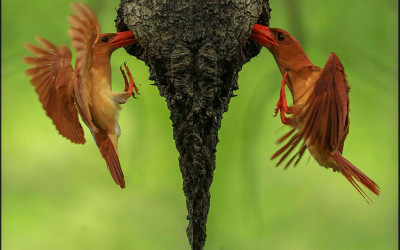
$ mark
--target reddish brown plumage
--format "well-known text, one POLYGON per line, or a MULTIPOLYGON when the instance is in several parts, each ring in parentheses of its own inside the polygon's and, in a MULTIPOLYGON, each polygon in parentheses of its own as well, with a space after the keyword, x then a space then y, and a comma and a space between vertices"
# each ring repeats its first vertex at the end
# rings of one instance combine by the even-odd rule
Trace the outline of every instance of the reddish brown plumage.
POLYGON ((72 94, 73 86, 73 70, 70 63, 71 59, 71 53, 67 46, 61 45, 59 49, 53 44, 43 38, 37 37, 38 42, 46 49, 30 44, 25 45, 27 49, 40 57, 25 57, 24 60, 27 63, 36 66, 27 70, 26 74, 32 77, 31 81, 47 114, 53 121, 60 134, 75 143, 84 144, 85 141, 83 129, 79 122, 78 115, 74 103, 72 94))
MULTIPOLYGON (((125 92, 111 92, 111 75, 110 58, 113 51, 120 47, 136 42, 132 32, 127 32, 116 34, 112 33, 100 34, 100 28, 95 14, 89 7, 82 3, 72 3, 71 6, 75 13, 68 17, 71 27, 68 32, 72 39, 72 44, 76 51, 75 71, 71 65, 71 52, 64 44, 59 47, 40 37, 36 38, 43 48, 27 43, 26 48, 38 57, 24 57, 25 62, 35 66, 26 71, 27 76, 32 77, 31 81, 47 114, 52 120, 60 134, 75 143, 85 144, 83 129, 78 118, 78 112, 82 119, 92 132, 101 153, 106 162, 114 181, 124 189, 125 183, 117 151, 117 142, 120 132, 117 119, 120 106, 133 93, 125 92)), ((132 86, 128 89, 132 92, 132 86)))
MULTIPOLYGON (((282 116, 282 122, 294 128, 277 141, 280 143, 289 138, 288 142, 277 151, 271 158, 281 157, 277 164, 281 164, 297 146, 302 141, 300 148, 296 154, 290 158, 285 167, 286 169, 296 157, 298 158, 294 165, 298 163, 307 148, 320 165, 341 172, 363 197, 367 196, 354 179, 358 181, 375 194, 379 195, 379 186, 342 156, 344 142, 349 131, 349 88, 343 66, 336 54, 331 53, 323 69, 317 67, 312 64, 298 42, 287 32, 281 29, 269 29, 270 33, 264 31, 264 36, 268 36, 268 40, 274 40, 278 43, 260 43, 268 48, 274 57, 282 74, 287 76, 286 82, 293 97, 293 106, 287 108, 286 103, 278 103, 278 109, 282 112, 291 113, 290 117, 282 116)), ((260 39, 254 39, 256 32, 249 38, 259 43, 260 39)), ((286 99, 283 92, 280 99, 286 99)))
POLYGON ((349 129, 349 121, 348 117, 349 111, 349 99, 348 95, 349 89, 343 67, 339 59, 334 53, 331 53, 324 67, 314 85, 314 90, 305 103, 306 110, 302 113, 300 118, 304 124, 304 128, 301 134, 304 139, 310 140, 310 144, 314 144, 317 136, 320 137, 321 146, 331 151, 338 151, 342 152, 343 145, 349 129))
POLYGON ((112 176, 115 182, 119 184, 123 189, 125 186, 124 176, 122 171, 118 155, 117 150, 114 146, 108 132, 99 130, 101 132, 93 134, 95 135, 95 139, 99 146, 99 149, 101 154, 105 160, 112 176))

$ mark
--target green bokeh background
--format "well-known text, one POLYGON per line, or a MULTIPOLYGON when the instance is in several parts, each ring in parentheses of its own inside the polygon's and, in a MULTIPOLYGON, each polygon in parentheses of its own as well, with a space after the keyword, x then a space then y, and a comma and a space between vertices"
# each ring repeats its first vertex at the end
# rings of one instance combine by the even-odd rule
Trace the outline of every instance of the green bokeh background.
MULTIPOLYGON (((208 219, 206 249, 397 249, 398 241, 398 70, 398 1, 313 1, 270 0, 272 11, 271 27, 279 27, 290 31, 303 45, 311 60, 318 66, 323 66, 330 51, 337 53, 345 67, 350 86, 350 131, 343 154, 381 187, 381 197, 372 197, 376 204, 368 205, 350 184, 339 174, 318 166, 312 159, 307 163, 308 156, 294 169, 275 168, 269 158, 279 147, 274 143, 287 129, 272 115, 279 93, 281 76, 273 58, 266 49, 244 66, 239 75, 239 87, 222 122, 217 150, 217 166, 211 191, 211 206, 208 219)), ((113 89, 123 90, 123 80, 117 69, 126 60, 140 88, 141 96, 136 100, 131 99, 120 112, 120 124, 122 132, 119 142, 119 152, 127 186, 123 191, 115 185, 86 127, 87 145, 75 145, 60 136, 42 108, 37 96, 24 73, 28 67, 21 59, 30 53, 24 49, 24 42, 36 43, 34 36, 40 35, 57 44, 69 44, 67 15, 71 13, 68 1, 19 1, 3 0, 1 9, 2 27, 2 227, 2 249, 190 249, 185 230, 188 223, 177 152, 172 136, 172 128, 166 103, 148 79, 149 73, 144 63, 119 50, 112 57, 113 89)), ((94 9, 104 32, 113 32, 118 0, 108 1, 91 0, 86 2, 94 9)))

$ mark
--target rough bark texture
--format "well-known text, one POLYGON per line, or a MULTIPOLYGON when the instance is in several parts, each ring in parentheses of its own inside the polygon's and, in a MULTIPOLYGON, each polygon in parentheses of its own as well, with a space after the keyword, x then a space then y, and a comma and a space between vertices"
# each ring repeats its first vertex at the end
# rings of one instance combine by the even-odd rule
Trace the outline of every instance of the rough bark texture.
POLYGON ((132 30, 140 44, 127 47, 128 53, 142 60, 149 66, 150 78, 158 88, 161 96, 165 98, 171 114, 170 118, 173 124, 173 136, 180 154, 179 162, 183 180, 183 188, 187 204, 189 224, 187 228, 187 236, 193 249, 202 249, 206 239, 206 224, 210 201, 209 189, 213 180, 216 148, 223 113, 227 111, 230 99, 234 96, 233 91, 238 89, 237 81, 238 73, 243 65, 259 53, 261 47, 247 40, 255 23, 269 25, 270 10, 268 0, 228 0, 224 1, 206 0, 185 1, 153 0, 121 0, 116 23, 117 31, 132 30))

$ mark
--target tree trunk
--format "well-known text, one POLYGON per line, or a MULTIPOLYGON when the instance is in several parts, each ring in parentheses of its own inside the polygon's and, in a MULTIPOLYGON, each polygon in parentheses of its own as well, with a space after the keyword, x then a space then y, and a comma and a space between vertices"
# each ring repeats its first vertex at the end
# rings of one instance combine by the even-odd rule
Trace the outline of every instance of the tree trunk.
POLYGON ((188 1, 180 0, 173 1, 163 0, 121 0, 116 21, 117 31, 132 30, 140 44, 127 47, 127 52, 145 62, 150 71, 150 80, 154 80, 161 96, 165 98, 171 114, 170 118, 173 124, 173 135, 176 146, 180 154, 179 163, 183 179, 183 188, 186 199, 189 224, 187 228, 187 236, 193 249, 202 249, 206 239, 206 224, 210 201, 209 189, 213 180, 216 148, 223 113, 227 111, 230 99, 234 96, 233 91, 238 89, 237 81, 238 73, 243 65, 259 53, 261 47, 247 40, 255 23, 269 25, 270 11, 268 0, 230 0, 225 1, 205 0, 188 1))

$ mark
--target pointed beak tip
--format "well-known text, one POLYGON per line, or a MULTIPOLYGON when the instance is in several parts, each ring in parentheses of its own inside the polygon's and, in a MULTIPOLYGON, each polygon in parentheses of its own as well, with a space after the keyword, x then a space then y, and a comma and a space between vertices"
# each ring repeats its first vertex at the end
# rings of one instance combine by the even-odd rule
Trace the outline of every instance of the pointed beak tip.
POLYGON ((133 32, 131 31, 125 31, 123 32, 119 32, 110 43, 110 45, 113 45, 117 47, 118 48, 137 43, 137 41, 133 32))

